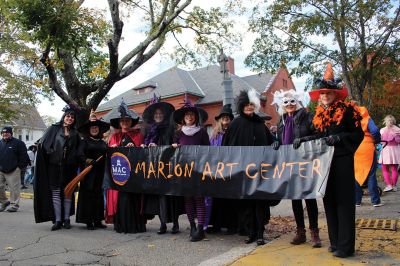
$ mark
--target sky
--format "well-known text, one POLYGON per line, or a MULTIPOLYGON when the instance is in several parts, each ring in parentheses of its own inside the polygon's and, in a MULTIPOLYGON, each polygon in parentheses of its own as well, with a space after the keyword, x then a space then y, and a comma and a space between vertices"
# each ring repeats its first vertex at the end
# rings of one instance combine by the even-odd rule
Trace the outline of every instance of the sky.
MULTIPOLYGON (((176 65, 173 61, 168 58, 158 53, 128 77, 115 84, 109 93, 109 99, 113 98, 158 74, 176 65)), ((258 73, 252 71, 244 65, 244 61, 247 55, 251 52, 251 48, 254 40, 257 36, 251 33, 246 30, 247 20, 243 17, 234 17, 236 25, 235 29, 241 32, 243 36, 243 41, 240 47, 228 55, 235 59, 235 74, 239 76, 244 76, 258 73)), ((123 29, 123 33, 119 51, 121 58, 137 44, 143 39, 144 35, 141 30, 137 25, 140 25, 140 15, 133 18, 123 18, 125 25, 123 29)), ((53 102, 43 99, 38 108, 40 114, 54 117, 58 119, 62 114, 62 110, 65 104, 56 94, 53 102)), ((91 0, 87 0, 85 4, 89 7, 97 6, 95 7, 106 9, 107 7, 106 1, 91 0)), ((305 83, 305 77, 301 78, 292 77, 297 90, 303 90, 305 83)), ((209 5, 208 1, 200 0, 194 0, 192 6, 198 5, 202 7, 206 8, 206 4, 209 5)), ((184 43, 191 42, 191 34, 181 35, 180 41, 184 43)), ((177 43, 171 40, 167 40, 164 49, 168 50, 173 48, 177 43)), ((217 0, 213 2, 216 5, 222 5, 224 0, 217 0)), ((188 67, 179 65, 179 68, 188 69, 188 67)))

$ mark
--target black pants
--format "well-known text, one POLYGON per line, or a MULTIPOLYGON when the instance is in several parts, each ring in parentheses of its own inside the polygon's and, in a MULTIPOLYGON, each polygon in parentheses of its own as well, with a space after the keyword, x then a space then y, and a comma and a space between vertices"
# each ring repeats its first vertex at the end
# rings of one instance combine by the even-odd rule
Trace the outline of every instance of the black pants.
POLYGON ((332 162, 324 200, 324 205, 327 219, 328 231, 330 241, 330 245, 338 250, 351 254, 354 253, 355 239, 355 197, 354 156, 342 156, 340 157, 334 157, 332 162))
MULTIPOLYGON (((309 228, 312 229, 317 229, 318 227, 318 208, 316 199, 306 199, 305 202, 306 202, 307 212, 309 219, 309 228)), ((292 200, 292 207, 295 218, 297 228, 305 228, 304 217, 303 209, 302 200, 292 200)))

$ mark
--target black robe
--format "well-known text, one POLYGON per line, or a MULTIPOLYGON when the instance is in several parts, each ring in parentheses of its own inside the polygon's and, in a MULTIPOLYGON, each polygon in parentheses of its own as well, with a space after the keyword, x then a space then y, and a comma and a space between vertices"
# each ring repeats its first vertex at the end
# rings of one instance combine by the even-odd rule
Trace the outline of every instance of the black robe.
POLYGON ((104 220, 104 199, 102 187, 105 167, 105 157, 107 150, 107 145, 103 140, 99 139, 98 140, 87 137, 82 141, 84 154, 86 159, 96 160, 98 158, 103 155, 104 157, 98 162, 94 164, 91 170, 80 183, 76 217, 76 223, 92 223, 104 220))
MULTIPOLYGON (((181 215, 185 213, 184 204, 184 200, 182 196, 154 195, 148 194, 146 195, 145 210, 146 215, 158 215, 162 223, 166 223, 177 222, 180 214, 181 215)), ((171 145, 173 141, 174 129, 171 125, 167 127, 164 127, 158 131, 158 139, 156 144, 159 146, 164 145, 171 145)))
MULTIPOLYGON (((264 231, 264 225, 268 223, 270 218, 270 214, 269 207, 277 205, 280 201, 278 200, 229 200, 229 204, 224 204, 225 213, 232 219, 237 219, 239 233, 253 237, 262 238, 262 234, 264 231)), ((273 138, 271 134, 264 124, 264 120, 255 114, 251 117, 242 113, 232 121, 227 131, 224 135, 222 142, 222 146, 264 146, 271 145, 273 138)), ((232 221, 231 223, 235 223, 236 221, 232 221)))
MULTIPOLYGON (((56 123, 49 127, 41 139, 38 146, 35 169, 34 188, 34 208, 35 220, 37 223, 55 220, 54 210, 52 200, 51 188, 59 188, 63 191, 65 187, 77 174, 79 165, 83 162, 83 155, 80 144, 81 140, 75 127, 70 129, 69 137, 65 138, 61 123, 56 123), (64 147, 66 150, 64 156, 64 147)), ((71 204, 71 210, 70 214, 74 216, 74 204, 71 204)), ((63 198, 63 193, 60 194, 63 198)), ((74 198, 71 199, 74 203, 74 198)))

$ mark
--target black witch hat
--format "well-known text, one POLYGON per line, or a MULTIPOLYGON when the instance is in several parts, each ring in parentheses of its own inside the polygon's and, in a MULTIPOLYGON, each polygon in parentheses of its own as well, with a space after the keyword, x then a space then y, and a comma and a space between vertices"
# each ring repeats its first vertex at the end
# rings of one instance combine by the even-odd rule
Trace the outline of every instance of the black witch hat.
POLYGON ((217 121, 218 120, 223 116, 225 115, 229 116, 230 120, 233 120, 234 116, 233 117, 233 112, 231 106, 231 104, 227 104, 223 106, 218 116, 215 116, 215 120, 217 121))
POLYGON ((89 135, 90 133, 90 127, 94 126, 98 126, 99 128, 99 136, 102 136, 105 132, 109 130, 110 126, 110 124, 106 122, 97 119, 97 118, 95 114, 93 108, 89 117, 89 121, 84 124, 80 127, 78 129, 79 132, 89 135))
POLYGON ((143 121, 144 121, 149 124, 155 123, 154 122, 154 112, 158 109, 159 109, 163 112, 164 116, 164 120, 167 120, 175 110, 174 106, 172 104, 165 102, 161 102, 159 97, 158 97, 154 94, 152 99, 150 101, 150 105, 146 107, 142 115, 143 121))
POLYGON ((106 116, 110 118, 110 123, 113 128, 118 129, 120 128, 120 119, 123 118, 129 118, 133 121, 131 127, 134 127, 139 121, 139 117, 135 111, 128 109, 128 107, 125 103, 123 99, 122 98, 120 106, 117 107, 117 108, 110 111, 110 115, 106 114, 108 115, 106 116))
POLYGON ((196 123, 199 124, 203 124, 208 118, 208 114, 205 110, 200 107, 193 105, 190 100, 187 96, 187 94, 185 94, 184 102, 182 107, 174 111, 173 116, 174 122, 181 125, 184 118, 185 113, 189 112, 193 112, 195 114, 196 118, 196 123))

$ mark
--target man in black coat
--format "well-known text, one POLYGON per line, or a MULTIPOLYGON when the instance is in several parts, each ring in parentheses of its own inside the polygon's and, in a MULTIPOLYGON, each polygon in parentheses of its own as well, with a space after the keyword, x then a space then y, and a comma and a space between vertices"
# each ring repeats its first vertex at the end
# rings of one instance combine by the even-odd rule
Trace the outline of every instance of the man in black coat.
POLYGON ((24 142, 12 136, 12 127, 6 126, 1 131, 2 138, 0 141, 0 213, 7 209, 8 212, 15 212, 19 210, 20 192, 20 181, 21 169, 25 169, 29 162, 29 159, 26 147, 24 142), (5 189, 7 183, 10 191, 10 201, 6 198, 5 189))

